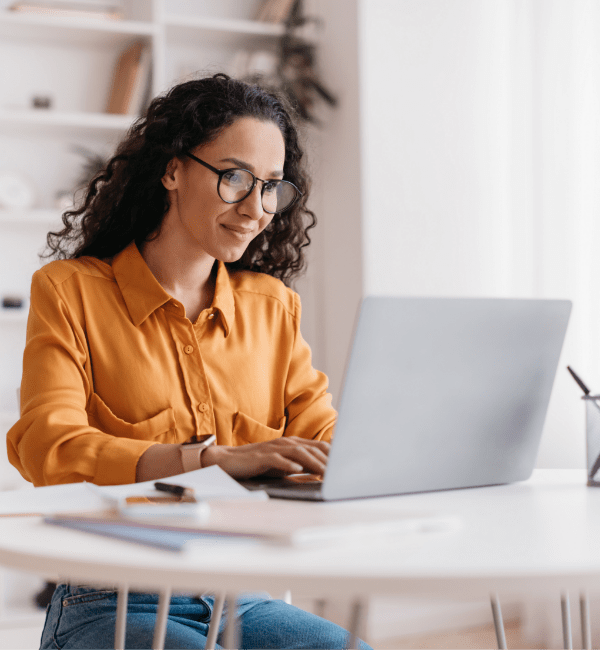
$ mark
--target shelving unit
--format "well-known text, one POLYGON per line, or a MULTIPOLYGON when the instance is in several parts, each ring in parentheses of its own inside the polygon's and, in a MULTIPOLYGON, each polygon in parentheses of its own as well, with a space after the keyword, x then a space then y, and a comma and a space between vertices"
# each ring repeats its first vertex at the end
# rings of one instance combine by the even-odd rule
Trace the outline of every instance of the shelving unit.
POLYGON ((36 208, 30 209, 0 209, 0 224, 30 225, 35 224, 40 224, 46 226, 54 226, 60 222, 61 214, 60 210, 56 209, 36 208))
MULTIPOLYGON (((8 325, 13 324, 21 326, 25 325, 27 321, 27 312, 25 308, 20 308, 18 309, 2 309, 0 312, 0 325, 8 325)), ((0 421, 2 421, 2 415, 0 412, 0 421)))
POLYGON ((254 21, 244 20, 229 20, 214 18, 205 18, 191 19, 187 17, 170 15, 165 20, 165 34, 168 42, 196 46, 200 37, 204 46, 237 47, 244 49, 255 49, 259 46, 271 50, 276 45, 277 39, 283 35, 284 31, 283 26, 254 21))
POLYGON ((5 570, 0 575, 0 647, 14 649, 39 647, 39 642, 45 618, 45 612, 33 605, 32 595, 38 592, 43 586, 43 581, 37 576, 5 570))
POLYGON ((0 110, 0 134, 6 133, 17 134, 22 137, 35 134, 37 135, 44 134, 56 137, 64 137, 70 135, 89 137, 102 137, 106 135, 120 135, 130 127, 133 121, 133 116, 86 112, 44 111, 31 109, 25 110, 0 110))
MULTIPOLYGON (((31 209, 10 210, 0 207, 0 235, 3 245, 3 255, 0 259, 0 296, 17 294, 27 299, 31 275, 42 263, 37 256, 44 248, 46 232, 60 225, 60 211, 55 207, 56 193, 73 188, 84 160, 72 151, 75 144, 108 156, 136 118, 132 115, 114 115, 105 113, 116 62, 121 53, 135 41, 143 40, 151 50, 151 94, 156 95, 193 72, 218 71, 231 72, 232 62, 238 50, 275 50, 284 27, 254 21, 263 0, 204 0, 198 3, 187 0, 123 0, 125 18, 121 21, 24 15, 5 11, 12 0, 0 0, 0 57, 5 62, 0 70, 0 146, 5 154, 0 162, 0 172, 19 173, 35 187, 36 201, 31 209), (50 96, 52 103, 51 109, 33 109, 31 100, 34 95, 50 96)), ((16 389, 20 383, 22 351, 25 339, 27 308, 16 310, 0 309, 0 435, 4 435, 17 418, 16 389)), ((0 576, 0 619, 0 644, 3 630, 43 624, 43 615, 30 606, 31 594, 9 596, 16 583, 4 580, 0 576)), ((10 465, 3 451, 0 457, 0 490, 26 483, 10 465)))
POLYGON ((209 17, 191 17, 183 15, 168 14, 165 18, 164 23, 170 36, 178 36, 185 33, 198 35, 203 32, 217 32, 221 34, 228 34, 238 37, 244 35, 255 35, 265 37, 281 37, 284 33, 284 25, 241 19, 228 19, 209 17))
POLYGON ((0 411, 0 421, 3 425, 7 425, 12 426, 16 421, 19 415, 16 408, 12 411, 0 411))
POLYGON ((34 39, 45 44, 61 44, 68 43, 89 46, 117 46, 126 44, 131 37, 152 37, 159 28, 157 24, 132 20, 112 21, 103 21, 95 19, 38 16, 34 15, 23 15, 15 13, 3 12, 0 16, 0 38, 13 40, 34 39))

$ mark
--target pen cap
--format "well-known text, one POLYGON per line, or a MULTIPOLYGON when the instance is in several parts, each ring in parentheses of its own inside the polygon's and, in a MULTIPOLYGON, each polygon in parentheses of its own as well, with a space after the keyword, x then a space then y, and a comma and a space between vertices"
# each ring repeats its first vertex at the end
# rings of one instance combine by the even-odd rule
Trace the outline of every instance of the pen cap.
POLYGON ((600 473, 597 472, 600 467, 600 396, 587 396, 583 398, 586 406, 586 441, 587 461, 588 485, 600 486, 600 480, 594 480, 594 475, 600 479, 600 473))

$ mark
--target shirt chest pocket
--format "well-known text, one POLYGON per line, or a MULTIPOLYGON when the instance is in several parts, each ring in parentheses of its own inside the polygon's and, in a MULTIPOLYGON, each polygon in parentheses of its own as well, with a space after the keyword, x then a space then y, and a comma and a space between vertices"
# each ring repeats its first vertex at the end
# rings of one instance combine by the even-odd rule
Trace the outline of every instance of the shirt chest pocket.
POLYGON ((147 419, 136 423, 130 423, 116 416, 97 394, 93 394, 90 403, 88 413, 88 420, 90 425, 116 437, 169 443, 176 442, 176 427, 174 409, 170 407, 147 419))
POLYGON ((281 418, 278 429, 269 427, 257 421, 241 412, 238 412, 235 417, 232 435, 233 445, 241 445, 251 443, 261 442, 275 439, 283 436, 286 422, 286 417, 281 418))

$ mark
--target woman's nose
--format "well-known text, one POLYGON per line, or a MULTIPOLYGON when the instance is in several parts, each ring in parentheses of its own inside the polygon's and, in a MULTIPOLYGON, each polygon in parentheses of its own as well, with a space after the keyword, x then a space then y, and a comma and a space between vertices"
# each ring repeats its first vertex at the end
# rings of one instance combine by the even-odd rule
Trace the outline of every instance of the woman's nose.
POLYGON ((254 220, 258 220, 263 216, 264 212, 262 205, 261 189, 258 182, 252 191, 239 205, 241 206, 243 213, 254 220))

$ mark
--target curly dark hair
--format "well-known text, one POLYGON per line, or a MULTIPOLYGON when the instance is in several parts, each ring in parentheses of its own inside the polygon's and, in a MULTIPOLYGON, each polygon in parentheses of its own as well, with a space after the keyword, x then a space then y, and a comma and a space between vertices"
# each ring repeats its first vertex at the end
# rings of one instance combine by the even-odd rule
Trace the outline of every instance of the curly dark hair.
POLYGON ((305 166, 293 109, 283 97, 258 85, 241 82, 221 73, 182 83, 152 101, 145 115, 136 121, 103 170, 96 174, 87 187, 79 207, 65 212, 62 218, 64 229, 47 234, 48 251, 43 256, 64 259, 90 256, 109 259, 134 241, 140 246, 158 231, 169 206, 167 192, 161 181, 170 160, 211 141, 225 128, 241 117, 251 117, 275 123, 282 133, 285 144, 284 176, 302 192, 301 198, 288 210, 277 215, 262 233, 253 240, 239 260, 227 265, 230 269, 244 269, 270 274, 288 284, 303 271, 305 264, 304 248, 310 244, 309 230, 316 225, 316 216, 306 206, 310 182, 305 166))

